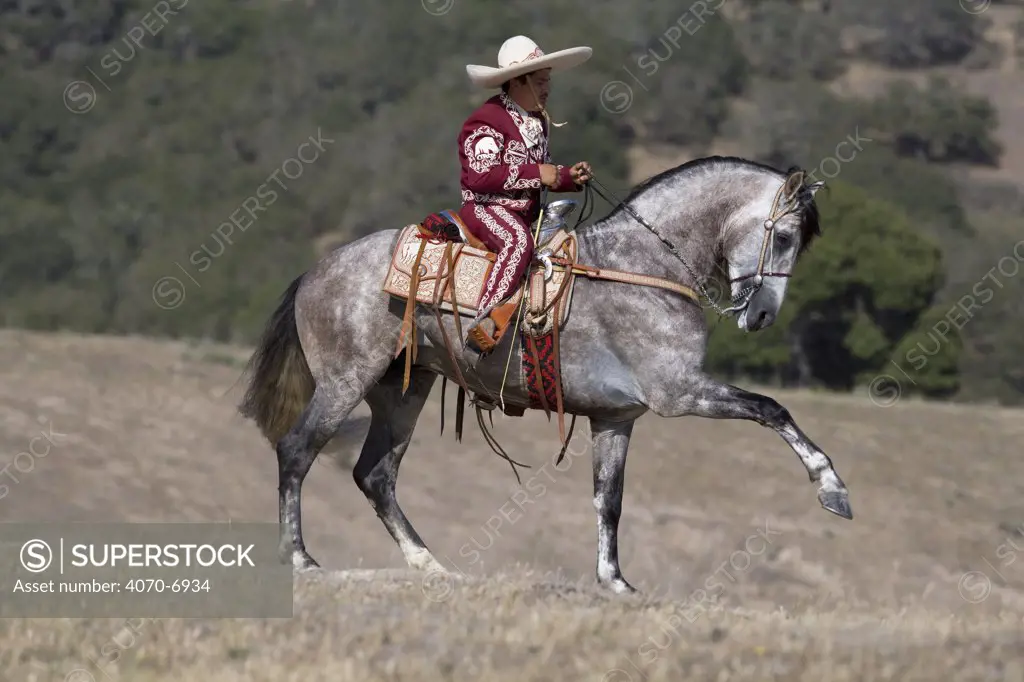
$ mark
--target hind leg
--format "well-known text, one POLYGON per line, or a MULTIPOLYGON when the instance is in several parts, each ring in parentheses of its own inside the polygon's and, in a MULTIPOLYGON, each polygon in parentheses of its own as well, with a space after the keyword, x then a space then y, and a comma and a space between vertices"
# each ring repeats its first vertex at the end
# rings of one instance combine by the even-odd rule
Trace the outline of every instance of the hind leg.
POLYGON ((279 470, 279 520, 281 528, 279 552, 283 560, 288 561, 297 569, 304 570, 318 567, 317 563, 307 552, 302 538, 301 519, 301 486, 318 453, 339 429, 344 419, 362 398, 353 391, 346 391, 349 395, 338 396, 318 387, 309 403, 296 424, 280 441, 277 446, 279 470))
POLYGON ((403 365, 398 361, 369 392, 366 397, 372 416, 368 434, 353 473, 355 481, 401 550, 409 566, 418 569, 444 572, 443 568, 432 555, 399 506, 396 496, 396 485, 400 464, 411 440, 416 423, 436 378, 435 373, 415 366, 411 372, 409 388, 404 397, 401 392, 403 365))

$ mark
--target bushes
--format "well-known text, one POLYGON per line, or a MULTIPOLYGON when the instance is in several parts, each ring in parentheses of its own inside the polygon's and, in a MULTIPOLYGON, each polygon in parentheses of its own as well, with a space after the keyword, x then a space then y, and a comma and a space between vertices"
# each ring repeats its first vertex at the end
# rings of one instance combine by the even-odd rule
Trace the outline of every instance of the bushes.
POLYGON ((737 27, 737 35, 754 72, 771 79, 788 80, 807 77, 819 80, 829 80, 841 75, 845 68, 845 60, 841 43, 841 27, 830 15, 808 10, 801 6, 783 2, 763 2, 756 5, 737 27))
POLYGON ((647 134, 646 140, 654 144, 665 143, 703 148, 714 139, 727 115, 729 98, 743 92, 749 80, 748 64, 741 51, 732 26, 718 13, 698 20, 686 14, 651 35, 641 49, 631 50, 625 64, 641 83, 633 84, 628 77, 619 76, 636 91, 635 103, 630 113, 637 118, 647 134))
POLYGON ((894 82, 871 106, 870 115, 882 135, 886 136, 897 154, 933 162, 946 162, 955 161, 996 166, 1003 149, 994 137, 998 127, 997 111, 986 98, 964 94, 954 89, 948 78, 932 76, 924 88, 918 88, 905 81, 894 82))
POLYGON ((961 63, 973 50, 982 45, 988 21, 984 16, 967 13, 958 3, 945 0, 902 0, 896 3, 889 0, 861 0, 855 3, 834 2, 836 19, 853 32, 858 28, 869 30, 856 48, 857 55, 870 59, 894 68, 908 69, 961 63))

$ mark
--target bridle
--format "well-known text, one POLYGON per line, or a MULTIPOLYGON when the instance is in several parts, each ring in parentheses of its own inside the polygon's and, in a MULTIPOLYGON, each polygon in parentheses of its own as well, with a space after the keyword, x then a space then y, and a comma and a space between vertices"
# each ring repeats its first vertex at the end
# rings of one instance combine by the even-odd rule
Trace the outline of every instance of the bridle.
MULTIPOLYGON (((613 206, 621 206, 638 222, 661 240, 669 250, 682 264, 694 281, 699 291, 718 314, 724 316, 741 312, 748 306, 751 299, 761 288, 766 277, 792 277, 792 272, 777 272, 773 270, 774 242, 775 228, 779 220, 800 208, 794 200, 804 184, 804 171, 797 171, 788 175, 775 195, 769 217, 763 223, 765 229, 757 266, 755 272, 729 279, 729 285, 749 279, 753 279, 753 284, 745 288, 735 297, 731 297, 732 306, 725 308, 720 307, 673 244, 644 220, 625 202, 616 198, 592 174, 586 188, 588 193, 594 183, 594 190, 613 206), (785 208, 780 210, 780 201, 783 197, 783 192, 797 176, 800 181, 792 191, 785 195, 785 208), (766 260, 770 270, 765 271, 766 260)), ((584 204, 588 203, 585 195, 584 204)))
POLYGON ((765 230, 755 272, 729 279, 729 285, 749 279, 753 279, 753 284, 742 290, 734 299, 741 301, 726 311, 742 311, 748 304, 751 299, 763 285, 764 277, 775 277, 788 278, 792 276, 792 272, 774 272, 774 239, 775 227, 779 220, 788 215, 795 212, 799 207, 795 200, 797 194, 803 185, 804 175, 803 171, 799 171, 787 177, 783 184, 775 194, 769 218, 763 222, 765 230), (780 211, 779 207, 783 192, 793 177, 799 177, 800 182, 792 192, 786 196, 786 208, 780 211), (766 254, 769 271, 765 272, 766 254))

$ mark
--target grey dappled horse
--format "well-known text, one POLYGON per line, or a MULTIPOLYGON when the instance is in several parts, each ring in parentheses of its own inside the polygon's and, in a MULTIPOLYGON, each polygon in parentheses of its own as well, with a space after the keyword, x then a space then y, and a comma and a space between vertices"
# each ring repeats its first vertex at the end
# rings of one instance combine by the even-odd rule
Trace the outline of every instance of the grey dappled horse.
MULTIPOLYGON (((373 413, 368 433, 352 475, 412 568, 444 572, 399 507, 395 491, 398 472, 422 408, 439 373, 455 378, 435 313, 422 305, 416 310, 417 354, 407 393, 402 395, 404 356, 394 357, 405 304, 381 291, 399 230, 388 228, 349 243, 329 254, 291 284, 271 318, 249 365, 250 381, 240 411, 255 420, 278 454, 281 556, 299 570, 317 567, 301 539, 301 484, 321 448, 333 437, 351 410, 365 399, 373 413)), ((702 371, 708 333, 703 310, 691 301, 665 289, 577 277, 569 316, 560 337, 564 411, 589 418, 593 442, 594 502, 598 522, 597 581, 617 593, 634 591, 621 574, 617 552, 617 531, 622 505, 625 462, 634 421, 648 410, 662 417, 688 416, 751 420, 774 430, 791 446, 818 487, 819 502, 827 511, 852 519, 847 490, 827 455, 800 430, 786 409, 771 398, 716 381, 702 371)), ((804 184, 803 172, 789 174, 741 159, 716 157, 689 162, 646 181, 605 218, 577 231, 580 263, 658 276, 694 286, 725 264, 734 300, 742 301, 737 325, 750 332, 770 326, 784 300, 790 271, 819 229, 814 194, 824 183, 804 184), (639 217, 675 244, 679 257, 635 218, 639 217)), ((456 341, 454 353, 469 390, 494 396, 501 384, 509 345, 519 358, 519 340, 507 333, 493 352, 482 358, 456 341)), ((503 397, 506 405, 529 405, 513 361, 503 397)), ((458 339, 450 312, 442 317, 450 339, 458 339)), ((737 477, 737 494, 748 483, 737 477)))

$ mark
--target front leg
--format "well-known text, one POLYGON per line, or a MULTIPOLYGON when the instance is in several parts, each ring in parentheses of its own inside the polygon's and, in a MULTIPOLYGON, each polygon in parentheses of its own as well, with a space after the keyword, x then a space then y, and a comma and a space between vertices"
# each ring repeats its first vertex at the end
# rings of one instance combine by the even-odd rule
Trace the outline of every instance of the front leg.
POLYGON ((594 502, 598 525, 597 578, 599 585, 616 593, 632 593, 637 591, 622 576, 619 564, 617 534, 621 513, 624 488, 624 474, 627 452, 634 421, 613 422, 590 418, 593 448, 594 502))
POLYGON ((853 514, 849 502, 847 489, 834 468, 828 456, 809 439, 798 427, 787 410, 772 398, 718 382, 705 375, 701 375, 687 382, 681 394, 652 409, 657 414, 667 417, 686 416, 690 415, 716 419, 742 419, 754 421, 777 432, 790 446, 801 460, 812 482, 820 482, 818 497, 823 508, 846 519, 853 519, 853 514))

